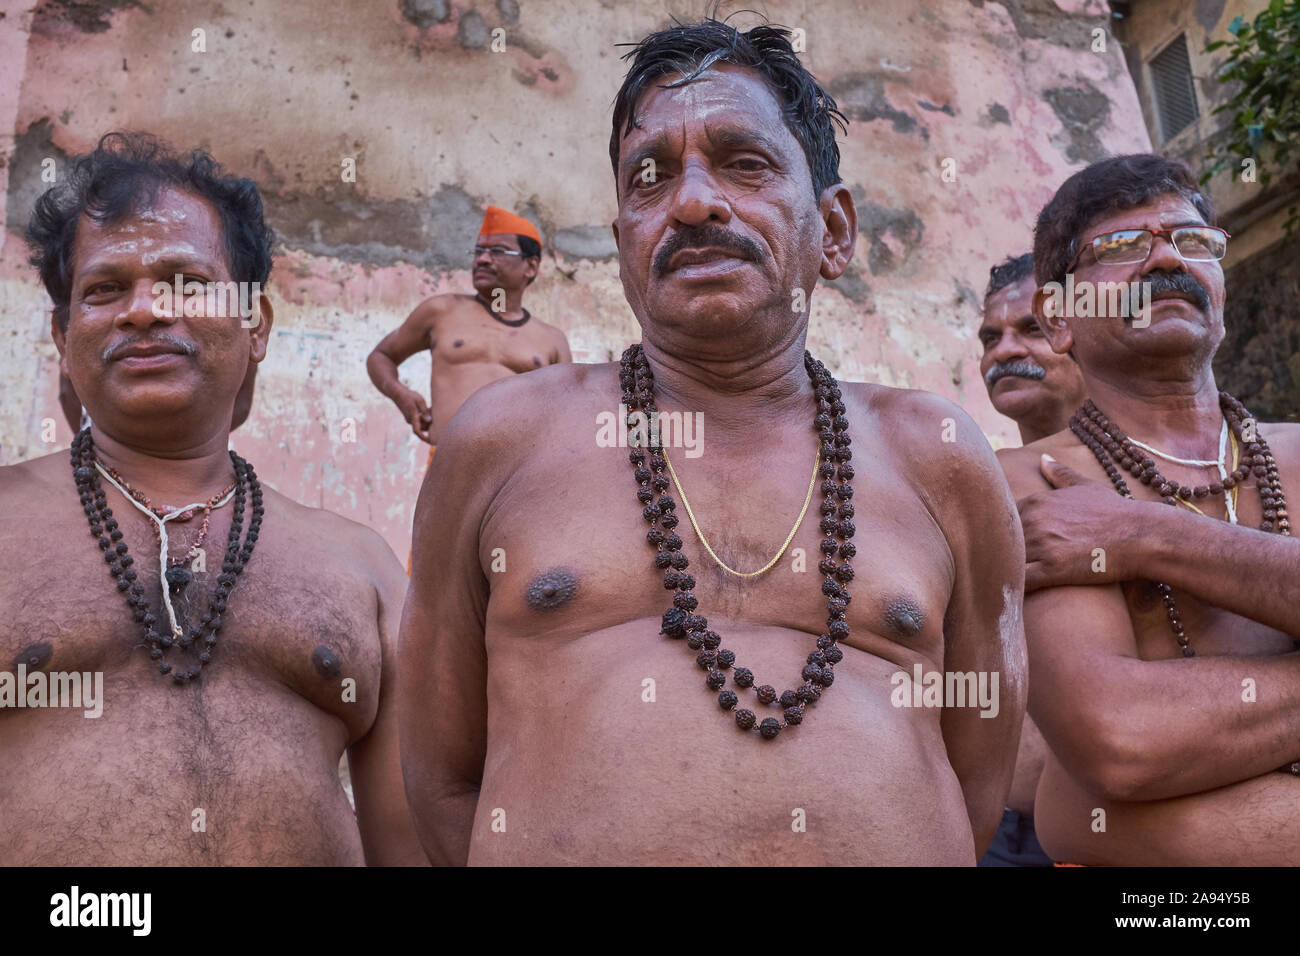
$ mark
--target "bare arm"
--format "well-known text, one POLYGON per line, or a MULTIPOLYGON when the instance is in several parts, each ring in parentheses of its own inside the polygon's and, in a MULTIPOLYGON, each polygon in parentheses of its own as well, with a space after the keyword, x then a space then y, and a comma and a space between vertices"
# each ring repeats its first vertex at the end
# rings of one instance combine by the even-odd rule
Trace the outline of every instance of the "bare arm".
POLYGON ((430 442, 429 430, 432 426, 432 415, 428 404, 421 393, 404 385, 400 380, 398 366, 414 354, 431 348, 438 318, 444 307, 443 297, 434 297, 420 304, 400 326, 381 340, 367 357, 367 370, 371 380, 377 389, 397 406, 418 438, 430 442))
POLYGON ((375 720, 367 735, 349 747, 349 763, 360 831, 367 863, 371 865, 428 865, 428 860, 420 844, 404 792, 399 753, 397 711, 397 632, 407 581, 399 563, 386 543, 366 530, 364 547, 377 569, 379 610, 377 623, 382 652, 382 666, 379 705, 375 720))
POLYGON ((423 484, 414 518, 411 584, 401 626, 400 721, 403 774, 418 833, 431 860, 438 865, 464 865, 467 861, 487 747, 487 658, 485 632, 489 587, 479 557, 479 528, 500 479, 493 477, 506 457, 503 451, 509 437, 498 439, 485 423, 496 388, 491 385, 470 397, 443 431, 437 454, 423 484))
POLYGON ((1064 585, 1092 585, 1139 578, 1163 581, 1208 603, 1300 638, 1300 540, 1216 520, 1158 503, 1124 499, 1108 487, 1087 480, 1059 462, 1042 461, 1042 474, 1059 490, 1038 492, 1020 501, 1027 550, 1027 586, 1031 589, 1064 585), (1093 556, 1097 547, 1106 552, 1105 568, 1093 556))
POLYGON ((1129 612, 1117 585, 1096 587, 1061 587, 1037 591, 1025 600, 1026 627, 1031 659, 1030 711, 1056 756, 1068 771, 1096 793, 1114 800, 1157 800, 1216 788, 1263 775, 1300 755, 1300 653, 1271 657, 1205 656, 1149 661, 1140 660, 1129 612), (1243 678, 1255 680, 1256 700, 1243 701, 1243 678))
POLYGON ((1026 656, 1022 618, 1023 584, 1023 545, 1013 499, 987 440, 966 414, 943 400, 926 399, 915 422, 914 446, 937 445, 940 450, 927 475, 937 519, 952 552, 955 575, 953 591, 945 616, 945 672, 983 674, 991 691, 995 674, 998 682, 987 708, 968 700, 968 706, 945 708, 940 722, 950 763, 961 784, 969 814, 977 859, 991 846, 1011 786, 1026 703, 1026 656), (944 419, 955 420, 958 442, 946 443, 941 440, 944 419))

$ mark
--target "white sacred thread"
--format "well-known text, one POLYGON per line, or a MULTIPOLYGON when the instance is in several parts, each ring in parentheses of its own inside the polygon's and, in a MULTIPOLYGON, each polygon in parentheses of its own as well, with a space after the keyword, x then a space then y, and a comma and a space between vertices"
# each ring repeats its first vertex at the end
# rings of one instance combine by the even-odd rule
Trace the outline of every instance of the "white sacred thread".
MULTIPOLYGON (((1154 455, 1171 462, 1191 467, 1217 467, 1221 480, 1229 477, 1225 465, 1229 428, 1225 417, 1223 422, 1219 440, 1218 460, 1183 459, 1167 454, 1128 436, 1131 443, 1154 455)), ((1225 494, 1228 523, 1237 524, 1237 517, 1231 494, 1225 494)))
MULTIPOLYGON (((94 463, 101 476, 116 488, 126 500, 140 511, 156 525, 160 541, 159 566, 159 576, 164 606, 168 614, 170 628, 174 639, 183 637, 183 631, 177 621, 170 595, 170 589, 165 577, 169 556, 166 522, 188 511, 205 509, 207 502, 200 502, 184 506, 161 518, 127 492, 96 458, 94 463)), ((211 506, 216 509, 231 501, 235 492, 234 487, 211 506)))

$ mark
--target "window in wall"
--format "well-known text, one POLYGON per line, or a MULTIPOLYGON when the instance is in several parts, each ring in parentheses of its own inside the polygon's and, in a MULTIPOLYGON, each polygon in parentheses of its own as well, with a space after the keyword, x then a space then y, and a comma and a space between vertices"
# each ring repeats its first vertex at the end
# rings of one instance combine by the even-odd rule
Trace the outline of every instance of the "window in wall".
POLYGON ((1162 138, 1166 142, 1197 120, 1199 113, 1185 34, 1180 34, 1151 60, 1149 65, 1162 138))

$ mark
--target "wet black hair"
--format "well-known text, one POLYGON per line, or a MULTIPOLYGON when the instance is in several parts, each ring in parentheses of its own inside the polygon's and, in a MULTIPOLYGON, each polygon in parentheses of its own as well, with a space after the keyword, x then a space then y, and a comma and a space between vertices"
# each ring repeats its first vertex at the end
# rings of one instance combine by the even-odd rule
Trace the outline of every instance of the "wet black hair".
POLYGON ((847 121, 833 100, 800 61, 790 42, 790 30, 767 23, 742 32, 722 21, 708 17, 700 23, 686 25, 676 21, 673 26, 646 36, 622 57, 632 61, 614 103, 610 149, 611 162, 617 183, 621 138, 638 126, 634 112, 637 101, 661 77, 682 73, 681 78, 663 86, 668 89, 693 81, 719 61, 755 70, 767 80, 781 106, 785 124, 804 152, 811 174, 814 197, 819 198, 824 189, 841 181, 839 173, 840 154, 835 135, 835 122, 846 132, 847 121))

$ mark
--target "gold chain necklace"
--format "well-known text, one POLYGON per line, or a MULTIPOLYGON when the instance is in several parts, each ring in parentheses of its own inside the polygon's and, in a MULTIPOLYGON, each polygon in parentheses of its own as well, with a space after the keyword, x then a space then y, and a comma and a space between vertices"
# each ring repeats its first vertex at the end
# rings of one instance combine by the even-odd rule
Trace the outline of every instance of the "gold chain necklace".
POLYGON ((710 557, 725 571, 735 576, 745 578, 757 577, 772 568, 785 552, 802 523, 809 506, 818 475, 820 463, 820 446, 815 457, 812 476, 803 506, 796 521, 776 555, 759 570, 752 572, 742 572, 732 569, 719 558, 709 544, 697 522, 681 484, 668 456, 666 448, 661 451, 663 455, 674 484, 694 530, 710 557))

